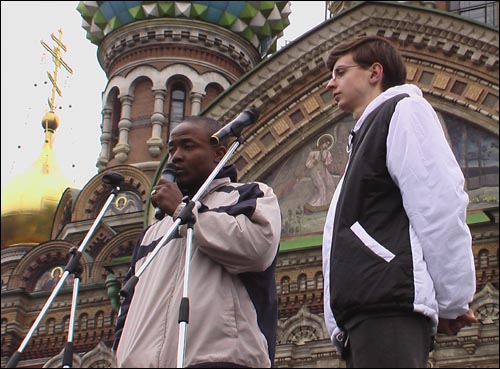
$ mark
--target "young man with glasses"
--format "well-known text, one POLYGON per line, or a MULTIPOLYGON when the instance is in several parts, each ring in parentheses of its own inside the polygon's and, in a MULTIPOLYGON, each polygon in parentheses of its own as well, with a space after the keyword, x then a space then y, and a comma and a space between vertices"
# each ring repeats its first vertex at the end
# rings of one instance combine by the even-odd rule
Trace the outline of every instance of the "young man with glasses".
POLYGON ((386 39, 376 36, 364 36, 337 46, 330 54, 326 63, 333 76, 327 85, 340 109, 353 115, 356 122, 349 139, 349 162, 333 197, 325 224, 323 242, 324 304, 326 325, 332 340, 349 367, 425 367, 436 331, 454 336, 465 326, 477 321, 469 306, 475 291, 475 274, 470 232, 465 221, 468 196, 464 189, 464 176, 447 142, 437 114, 415 85, 406 84, 406 68, 398 50, 386 39))

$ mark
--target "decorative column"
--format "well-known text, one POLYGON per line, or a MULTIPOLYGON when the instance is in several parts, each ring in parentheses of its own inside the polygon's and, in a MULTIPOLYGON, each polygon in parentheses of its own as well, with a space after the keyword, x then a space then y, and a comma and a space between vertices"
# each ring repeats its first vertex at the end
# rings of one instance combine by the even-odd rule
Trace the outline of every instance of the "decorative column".
POLYGON ((102 133, 100 137, 101 145, 101 150, 96 166, 100 172, 106 168, 110 158, 109 144, 111 137, 111 122, 112 108, 104 108, 102 111, 102 118, 103 116, 102 125, 102 133))
POLYGON ((162 140, 162 128, 166 120, 163 111, 164 103, 167 92, 165 89, 154 89, 153 93, 155 101, 154 102, 154 112, 151 116, 152 130, 152 134, 151 138, 147 142, 149 153, 154 157, 160 156, 161 150, 164 146, 162 140))
POLYGON ((113 152, 118 161, 125 162, 128 157, 128 153, 130 150, 130 146, 128 142, 128 138, 131 125, 131 109, 133 98, 131 95, 125 95, 120 97, 120 101, 122 105, 121 114, 121 118, 118 124, 119 132, 119 139, 118 143, 113 150, 113 152))
POLYGON ((194 115, 199 115, 199 114, 201 110, 201 103, 205 95, 206 94, 198 92, 194 91, 193 90, 190 94, 191 104, 191 114, 194 115))

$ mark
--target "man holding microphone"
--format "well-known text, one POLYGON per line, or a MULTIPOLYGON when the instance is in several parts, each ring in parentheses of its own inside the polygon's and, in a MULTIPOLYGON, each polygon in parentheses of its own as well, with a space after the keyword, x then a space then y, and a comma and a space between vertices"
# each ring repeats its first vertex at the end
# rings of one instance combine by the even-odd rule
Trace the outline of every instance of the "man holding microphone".
MULTIPOLYGON (((281 229, 281 217, 277 198, 271 188, 260 182, 236 183, 236 169, 233 164, 222 169, 196 204, 192 212, 194 217, 193 240, 189 289, 190 309, 185 355, 185 367, 272 367, 274 358, 277 323, 277 300, 275 282, 275 268, 281 229)), ((114 346, 118 367, 175 367, 179 341, 178 309, 182 297, 186 240, 186 225, 180 225, 177 237, 168 242, 158 253, 139 279, 133 295, 126 298, 122 305, 118 319, 114 346)), ((176 166, 176 182, 162 178, 151 192, 152 203, 165 212, 166 216, 146 229, 137 242, 125 282, 134 274, 167 231, 185 206, 183 196, 193 197, 227 152, 224 140, 215 143, 209 139, 221 128, 220 123, 205 117, 189 117, 172 130, 168 143, 169 161, 176 166)))

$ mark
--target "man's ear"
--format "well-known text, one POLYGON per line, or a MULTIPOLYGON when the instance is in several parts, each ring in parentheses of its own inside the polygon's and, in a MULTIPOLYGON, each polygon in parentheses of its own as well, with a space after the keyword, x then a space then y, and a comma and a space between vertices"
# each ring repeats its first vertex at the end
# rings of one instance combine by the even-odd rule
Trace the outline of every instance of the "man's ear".
POLYGON ((218 145, 218 146, 214 148, 215 154, 215 160, 218 164, 220 162, 226 153, 227 152, 227 148, 221 145, 218 145))
POLYGON ((376 84, 377 83, 381 82, 383 78, 384 70, 383 65, 378 62, 376 62, 372 64, 371 69, 370 81, 376 84))

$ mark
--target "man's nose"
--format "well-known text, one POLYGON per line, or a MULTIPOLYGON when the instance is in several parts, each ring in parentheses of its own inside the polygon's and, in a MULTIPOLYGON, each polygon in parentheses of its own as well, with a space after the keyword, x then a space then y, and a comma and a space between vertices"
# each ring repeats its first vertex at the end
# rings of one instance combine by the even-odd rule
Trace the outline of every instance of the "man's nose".
POLYGON ((328 89, 333 89, 335 86, 336 81, 334 79, 330 79, 327 84, 326 87, 328 89))
POLYGON ((173 162, 174 163, 179 161, 181 157, 181 155, 180 150, 175 150, 171 152, 170 155, 169 161, 173 162))

